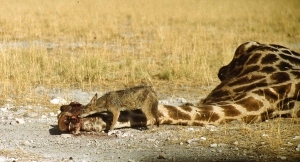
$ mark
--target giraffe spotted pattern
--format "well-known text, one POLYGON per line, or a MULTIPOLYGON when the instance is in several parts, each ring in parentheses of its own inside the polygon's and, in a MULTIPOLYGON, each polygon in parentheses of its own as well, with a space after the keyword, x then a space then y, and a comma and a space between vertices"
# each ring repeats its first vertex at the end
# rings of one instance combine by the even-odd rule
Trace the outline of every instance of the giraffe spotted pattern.
POLYGON ((282 46, 272 44, 268 45, 255 42, 249 42, 243 44, 237 48, 233 60, 228 65, 221 68, 218 74, 218 76, 221 82, 207 97, 203 102, 204 107, 211 105, 219 106, 221 112, 218 114, 221 118, 228 119, 240 119, 246 122, 261 121, 279 116, 286 117, 300 117, 300 109, 299 102, 300 98, 299 94, 300 88, 300 54, 282 46))

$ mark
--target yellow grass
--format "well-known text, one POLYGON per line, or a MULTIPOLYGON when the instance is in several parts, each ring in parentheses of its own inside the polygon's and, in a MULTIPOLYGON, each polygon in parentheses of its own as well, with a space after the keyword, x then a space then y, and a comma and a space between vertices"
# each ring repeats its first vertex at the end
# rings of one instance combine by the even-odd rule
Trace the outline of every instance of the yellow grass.
MULTIPOLYGON (((0 77, 1 97, 5 99, 31 93, 36 86, 43 86, 47 88, 80 88, 88 91, 95 87, 99 90, 117 88, 121 88, 125 85, 138 84, 142 81, 152 84, 159 89, 165 85, 193 86, 210 85, 218 81, 217 74, 220 67, 228 63, 231 59, 235 50, 239 44, 252 40, 264 43, 277 43, 300 52, 300 18, 299 1, 257 1, 223 1, 219 0, 209 1, 156 0, 152 1, 129 1, 125 0, 103 1, 91 0, 87 1, 63 0, 45 1, 33 0, 24 1, 18 0, 1 0, 0 17, 0 67, 2 73, 0 77)), ((19 102, 25 102, 22 98, 19 102)))

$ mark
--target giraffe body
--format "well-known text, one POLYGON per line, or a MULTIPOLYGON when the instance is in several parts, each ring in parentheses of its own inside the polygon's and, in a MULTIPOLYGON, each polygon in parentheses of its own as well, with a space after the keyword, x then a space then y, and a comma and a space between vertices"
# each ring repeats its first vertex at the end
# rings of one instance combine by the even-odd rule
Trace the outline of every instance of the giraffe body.
MULTIPOLYGON (((202 102, 196 106, 182 106, 158 105, 159 124, 166 124, 191 125, 197 125, 202 126, 208 124, 216 125, 234 120, 238 120, 248 123, 257 122, 278 117, 291 117, 300 118, 300 54, 280 45, 268 44, 261 44, 257 42, 248 42, 239 46, 235 52, 233 60, 227 65, 222 67, 219 71, 218 76, 221 82, 202 102)), ((122 111, 120 117, 115 126, 115 128, 138 126, 142 124, 149 124, 151 122, 141 117, 141 112, 137 111, 122 111)), ((102 123, 99 118, 97 122, 102 124, 102 130, 106 129, 103 124, 107 123, 104 119, 102 123)), ((80 122, 91 122, 88 117, 80 122)), ((64 125, 68 122, 60 122, 59 125, 64 125)), ((68 114, 61 114, 61 117, 68 116, 68 114)), ((81 130, 89 130, 82 127, 81 130)), ((76 111, 79 111, 77 107, 76 111)), ((64 126, 59 127, 65 128, 64 126)))

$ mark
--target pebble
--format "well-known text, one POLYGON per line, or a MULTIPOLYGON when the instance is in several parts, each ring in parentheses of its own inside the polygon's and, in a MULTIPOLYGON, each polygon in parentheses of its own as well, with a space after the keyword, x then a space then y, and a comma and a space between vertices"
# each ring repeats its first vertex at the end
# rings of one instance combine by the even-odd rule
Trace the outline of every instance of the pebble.
POLYGON ((121 136, 122 132, 118 130, 113 130, 108 132, 108 136, 115 135, 118 137, 119 136, 121 136))
POLYGON ((5 112, 9 111, 8 110, 8 108, 4 107, 5 108, 0 108, 0 111, 5 112))
POLYGON ((167 155, 165 153, 161 152, 158 157, 158 159, 166 159, 167 157, 167 155))
POLYGON ((199 138, 195 138, 187 140, 187 143, 190 144, 196 142, 200 140, 199 138))
POLYGON ((58 116, 53 112, 48 113, 51 115, 49 116, 58 116))
POLYGON ((7 158, 3 156, 0 156, 0 161, 4 161, 2 162, 7 161, 7 158))
POLYGON ((293 140, 294 139, 298 139, 300 136, 294 136, 293 140))
POLYGON ((240 149, 238 147, 234 147, 233 150, 238 151, 240 149))
POLYGON ((26 140, 23 144, 27 146, 31 145, 31 142, 30 142, 26 140))
POLYGON ((300 145, 299 143, 296 147, 296 151, 300 151, 300 145))
POLYGON ((186 99, 182 98, 177 98, 177 102, 184 103, 188 102, 187 101, 186 99))
POLYGON ((288 159, 284 156, 277 156, 278 159, 284 160, 288 159))
POLYGON ((16 122, 17 123, 21 124, 25 124, 25 123, 24 119, 20 118, 15 118, 16 122))
POLYGON ((62 105, 67 104, 67 101, 64 99, 60 97, 56 97, 52 99, 51 98, 50 103, 53 104, 58 105, 62 105))
POLYGON ((25 114, 29 117, 37 117, 39 114, 36 112, 32 112, 25 114))
POLYGON ((218 145, 215 143, 211 144, 210 145, 211 148, 216 148, 218 145))
POLYGON ((155 142, 155 139, 154 139, 148 138, 150 139, 146 139, 151 142, 155 142))
POLYGON ((187 131, 194 131, 194 128, 187 128, 187 131))
POLYGON ((228 144, 220 143, 219 143, 218 146, 220 147, 224 147, 228 144))
POLYGON ((217 131, 217 127, 212 125, 206 125, 205 128, 211 131, 217 131))
POLYGON ((159 100, 159 103, 162 104, 168 104, 170 103, 166 100, 159 100))
POLYGON ((71 138, 73 136, 70 134, 61 134, 61 137, 64 138, 71 138))

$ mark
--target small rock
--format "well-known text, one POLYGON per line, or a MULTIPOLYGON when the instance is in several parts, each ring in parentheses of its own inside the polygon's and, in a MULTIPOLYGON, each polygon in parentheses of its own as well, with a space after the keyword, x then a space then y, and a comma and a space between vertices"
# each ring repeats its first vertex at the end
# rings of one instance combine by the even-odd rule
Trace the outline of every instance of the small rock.
POLYGON ((32 144, 30 142, 26 140, 23 144, 27 146, 30 146, 32 144))
POLYGON ((300 145, 299 143, 296 147, 296 151, 300 151, 300 145))
POLYGON ((64 138, 69 138, 73 136, 70 134, 61 134, 61 137, 64 138))
POLYGON ((108 136, 115 135, 115 136, 121 138, 119 137, 124 137, 128 136, 128 133, 123 133, 122 131, 118 130, 113 130, 108 132, 108 136))
POLYGON ((182 98, 177 98, 177 102, 184 103, 188 102, 187 101, 186 99, 182 98))
POLYGON ((211 131, 217 131, 217 130, 216 126, 210 125, 206 125, 205 128, 211 131))
POLYGON ((129 159, 128 162, 135 162, 135 160, 131 159, 129 159))
POLYGON ((293 140, 294 139, 298 139, 300 136, 294 136, 293 140))
POLYGON ((9 160, 5 157, 1 155, 0 157, 0 161, 2 162, 3 161, 4 162, 9 160))
POLYGON ((206 140, 206 137, 202 137, 199 139, 203 140, 206 140))
POLYGON ((183 145, 183 142, 180 142, 180 145, 183 145))
POLYGON ((125 137, 130 136, 130 132, 126 132, 122 134, 121 137, 125 137))
POLYGON ((200 140, 198 138, 195 138, 187 140, 187 143, 190 144, 194 142, 196 142, 200 140))
POLYGON ((268 137, 268 135, 266 134, 262 134, 262 137, 268 137))
POLYGON ((240 149, 238 147, 234 147, 233 150, 238 151, 240 149))
POLYGON ((187 131, 194 131, 194 128, 187 128, 187 131))
POLYGON ((288 159, 284 156, 277 156, 278 159, 284 160, 288 159))
POLYGON ((48 113, 51 115, 49 116, 58 116, 53 112, 48 113))
POLYGON ((29 117, 37 117, 39 114, 36 112, 32 112, 25 114, 29 117))
POLYGON ((50 100, 51 105, 52 104, 54 104, 59 105, 57 104, 62 105, 67 104, 67 101, 64 99, 60 97, 56 97, 50 100))
POLYGON ((12 121, 8 124, 13 125, 17 124, 16 121, 12 121))
POLYGON ((232 144, 237 145, 239 144, 238 141, 236 141, 232 144))
POLYGON ((9 109, 14 107, 14 105, 9 103, 7 104, 5 104, 4 107, 9 109))
POLYGON ((155 142, 155 139, 154 139, 148 138, 150 139, 146 139, 151 142, 155 142))
POLYGON ((158 157, 158 159, 166 159, 167 155, 165 153, 161 152, 158 157))
POLYGON ((159 103, 162 104, 168 104, 170 103, 166 100, 159 100, 159 103))
POLYGON ((5 112, 9 111, 8 110, 8 108, 4 107, 2 108, 0 108, 0 111, 5 112))
POLYGON ((211 148, 216 148, 218 145, 215 143, 211 144, 210 145, 211 148))
POLYGON ((15 118, 16 122, 16 123, 23 124, 25 123, 24 119, 19 118, 15 118))
POLYGON ((69 161, 67 162, 75 162, 72 157, 69 157, 69 161))
POLYGON ((218 147, 224 147, 228 144, 221 143, 220 144, 219 142, 218 147))

